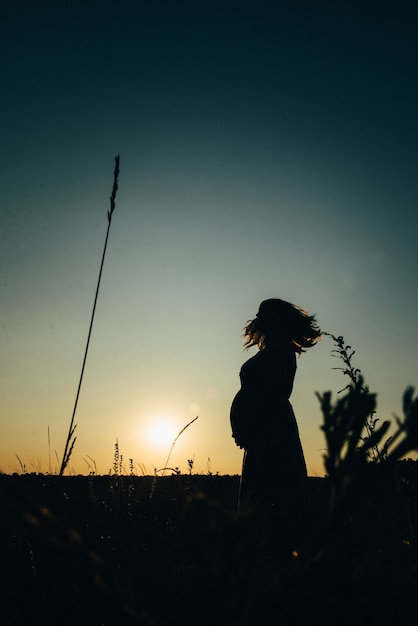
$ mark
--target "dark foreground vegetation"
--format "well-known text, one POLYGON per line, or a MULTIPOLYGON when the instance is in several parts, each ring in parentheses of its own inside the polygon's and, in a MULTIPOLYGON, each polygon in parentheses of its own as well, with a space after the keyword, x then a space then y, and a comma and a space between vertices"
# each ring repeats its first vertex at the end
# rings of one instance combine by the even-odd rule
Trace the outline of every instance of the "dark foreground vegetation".
POLYGON ((239 478, 235 476, 176 475, 156 478, 125 476, 59 477, 39 475, 0 476, 2 592, 0 623, 9 625, 35 623, 73 625, 155 625, 182 624, 244 626, 259 624, 298 625, 307 621, 324 624, 398 624, 416 618, 416 593, 418 581, 418 462, 402 460, 390 465, 368 464, 362 480, 336 513, 331 479, 310 478, 311 507, 307 540, 298 554, 278 563, 257 532, 251 513, 236 513, 239 478))
MULTIPOLYGON (((174 624, 204 626, 299 626, 309 623, 327 626, 417 624, 418 554, 418 461, 401 460, 418 449, 418 397, 413 387, 407 387, 403 396, 403 417, 395 416, 396 428, 389 437, 389 422, 380 423, 376 415, 376 394, 370 393, 357 369, 352 364, 353 352, 341 337, 332 337, 349 383, 334 400, 331 393, 317 394, 323 416, 325 478, 309 478, 310 506, 304 542, 291 555, 275 553, 275 540, 280 544, 280 529, 267 536, 261 531, 251 511, 237 512, 238 476, 181 475, 152 477, 121 476, 116 461, 114 476, 67 477, 63 475, 0 475, 0 543, 3 580, 1 584, 0 624, 15 625, 38 623, 65 626, 168 626, 174 624)), ((67 465, 74 443, 72 422, 62 469, 67 465)))

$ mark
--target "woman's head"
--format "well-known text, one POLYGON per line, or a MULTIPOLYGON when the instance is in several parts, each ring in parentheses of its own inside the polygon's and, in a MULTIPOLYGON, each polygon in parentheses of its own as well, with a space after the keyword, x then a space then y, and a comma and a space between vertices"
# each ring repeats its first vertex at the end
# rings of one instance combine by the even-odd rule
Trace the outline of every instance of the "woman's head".
POLYGON ((290 340, 293 344, 295 351, 300 354, 308 348, 314 346, 321 336, 321 331, 314 316, 310 316, 307 312, 295 305, 280 299, 273 298, 263 301, 255 318, 247 323, 244 329, 245 346, 246 350, 252 346, 257 346, 261 349, 279 341, 290 340))

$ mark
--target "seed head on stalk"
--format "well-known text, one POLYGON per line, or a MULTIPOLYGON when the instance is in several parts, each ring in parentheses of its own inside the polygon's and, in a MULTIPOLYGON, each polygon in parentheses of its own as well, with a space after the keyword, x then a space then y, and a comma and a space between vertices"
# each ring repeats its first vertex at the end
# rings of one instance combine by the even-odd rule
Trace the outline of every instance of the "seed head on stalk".
POLYGON ((169 460, 171 456, 171 454, 176 443, 179 438, 188 427, 195 422, 198 418, 198 416, 197 416, 193 419, 182 428, 178 433, 172 443, 171 446, 168 456, 163 469, 163 476, 165 472, 167 468, 169 460))
POLYGON ((82 383, 87 356, 96 308, 102 274, 112 218, 115 207, 115 203, 118 185, 120 157, 118 154, 115 158, 114 180, 110 200, 110 209, 107 213, 108 221, 108 226, 103 250, 99 274, 95 294, 89 329, 79 382, 76 395, 72 416, 68 432, 59 473, 60 478, 62 476, 69 462, 74 446, 76 439, 74 434, 77 424, 74 423, 82 383))

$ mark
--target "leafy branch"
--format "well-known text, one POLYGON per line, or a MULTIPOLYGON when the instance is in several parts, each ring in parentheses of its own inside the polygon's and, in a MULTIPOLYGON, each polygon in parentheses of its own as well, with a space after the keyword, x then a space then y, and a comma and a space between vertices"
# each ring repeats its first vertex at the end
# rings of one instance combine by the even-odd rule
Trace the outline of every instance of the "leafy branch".
MULTIPOLYGON (((353 358, 355 351, 350 345, 346 345, 343 337, 334 335, 325 331, 324 335, 331 337, 336 347, 331 352, 332 356, 338 358, 342 361, 343 366, 333 368, 333 369, 342 371, 343 374, 349 378, 350 382, 342 389, 338 393, 348 390, 354 389, 359 392, 368 393, 368 389, 363 386, 364 379, 361 374, 361 370, 353 365, 353 358)), ((373 406, 369 406, 370 412, 364 416, 364 427, 366 431, 366 437, 359 435, 363 443, 369 443, 366 449, 369 457, 374 461, 381 461, 386 457, 388 440, 380 450, 376 442, 375 432, 379 418, 375 417, 375 408, 376 404, 373 406), (370 442, 374 442, 371 446, 370 442)))
POLYGON ((333 402, 331 391, 316 394, 319 401, 323 417, 322 429, 326 439, 326 451, 324 455, 324 465, 332 486, 331 509, 335 507, 336 503, 345 501, 343 497, 351 485, 351 494, 355 493, 353 487, 359 492, 369 484, 370 476, 382 475, 382 472, 366 472, 374 467, 383 471, 394 466, 395 462, 401 459, 410 451, 418 449, 418 396, 414 398, 414 387, 408 386, 403 395, 403 417, 394 416, 397 426, 394 435, 383 441, 392 423, 387 420, 377 427, 378 418, 374 418, 376 403, 376 394, 370 392, 364 384, 364 380, 359 369, 351 363, 354 352, 350 346, 345 344, 343 338, 331 335, 337 346, 333 352, 343 360, 343 367, 339 368, 350 378, 350 383, 338 393, 346 392, 333 402), (362 435, 365 428, 368 436, 362 435))

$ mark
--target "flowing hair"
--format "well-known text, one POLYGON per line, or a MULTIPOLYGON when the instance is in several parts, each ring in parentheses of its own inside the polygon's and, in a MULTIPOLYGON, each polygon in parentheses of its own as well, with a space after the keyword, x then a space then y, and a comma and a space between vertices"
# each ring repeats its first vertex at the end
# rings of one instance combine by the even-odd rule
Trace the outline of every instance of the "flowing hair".
POLYGON ((262 302, 256 317, 246 323, 243 334, 245 350, 257 345, 259 349, 264 349, 273 341, 290 340, 296 353, 300 354, 316 344, 322 334, 315 317, 296 305, 280 299, 270 299, 262 302))

